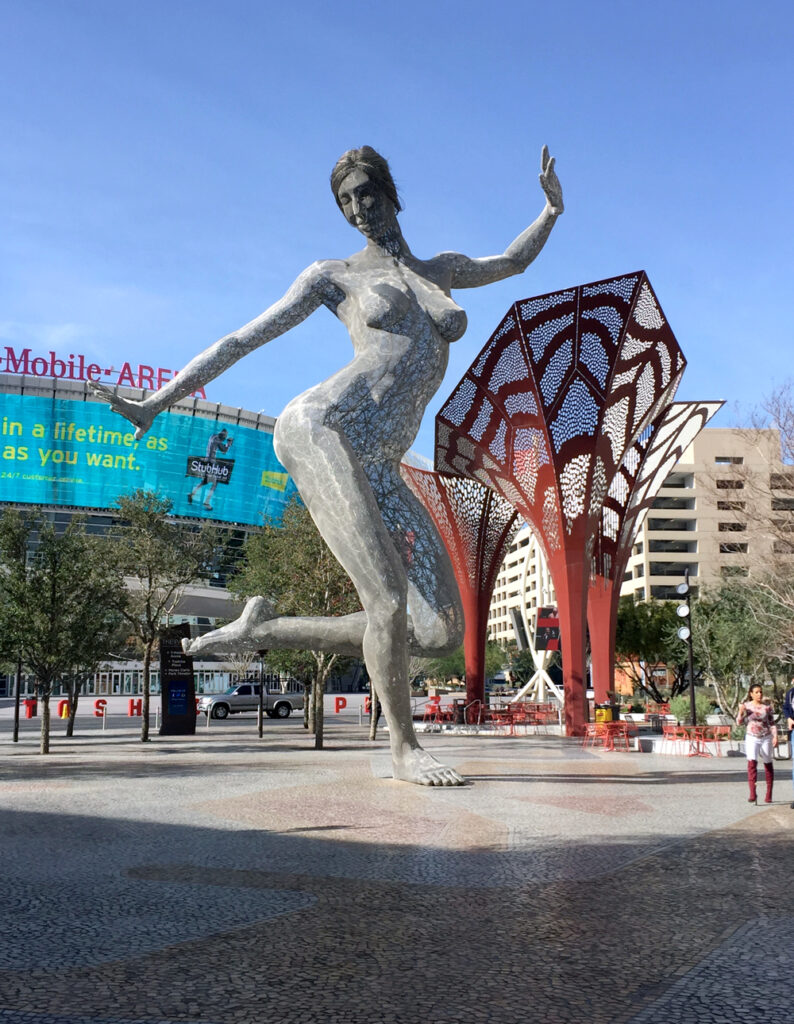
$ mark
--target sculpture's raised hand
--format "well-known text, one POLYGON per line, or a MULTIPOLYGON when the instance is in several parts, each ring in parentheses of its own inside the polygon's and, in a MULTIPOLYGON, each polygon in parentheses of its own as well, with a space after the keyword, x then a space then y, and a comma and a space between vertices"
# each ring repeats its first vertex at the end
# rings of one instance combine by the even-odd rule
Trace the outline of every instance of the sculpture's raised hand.
POLYGON ((120 414, 136 427, 135 438, 140 439, 148 430, 154 420, 154 413, 146 407, 143 403, 122 397, 106 386, 89 380, 88 386, 94 395, 108 403, 114 411, 120 414))
POLYGON ((541 172, 539 176, 540 183, 552 212, 559 215, 564 211, 562 189, 554 168, 556 158, 550 157, 548 147, 544 145, 541 156, 541 172))

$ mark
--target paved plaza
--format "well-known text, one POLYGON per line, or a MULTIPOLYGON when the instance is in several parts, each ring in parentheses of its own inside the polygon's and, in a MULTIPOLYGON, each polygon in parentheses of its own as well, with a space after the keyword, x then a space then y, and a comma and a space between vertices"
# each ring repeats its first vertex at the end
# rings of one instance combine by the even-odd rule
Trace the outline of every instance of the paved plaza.
POLYGON ((422 789, 389 780, 385 738, 372 745, 356 721, 328 721, 326 751, 315 751, 299 720, 267 721, 260 741, 252 718, 216 723, 191 737, 136 742, 133 724, 99 730, 94 722, 78 720, 78 736, 68 741, 55 721, 52 755, 37 755, 36 721, 24 723, 21 743, 12 745, 8 718, 0 721, 0 1024, 477 1024, 583 1024, 791 1024, 794 1018, 794 822, 790 761, 779 762, 774 805, 748 806, 741 757, 708 758, 581 750, 576 742, 551 736, 488 738, 430 734, 424 744, 470 780, 464 789, 422 789))

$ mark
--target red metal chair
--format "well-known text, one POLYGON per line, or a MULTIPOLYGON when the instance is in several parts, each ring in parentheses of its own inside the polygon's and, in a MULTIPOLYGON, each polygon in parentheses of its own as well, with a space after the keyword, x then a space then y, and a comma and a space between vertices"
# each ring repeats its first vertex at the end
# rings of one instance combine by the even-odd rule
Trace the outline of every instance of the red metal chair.
POLYGON ((676 723, 665 723, 662 727, 662 737, 663 743, 673 743, 673 753, 680 753, 680 747, 683 742, 688 748, 690 740, 688 734, 676 723))
POLYGON ((440 697, 432 697, 426 702, 422 719, 423 723, 427 723, 436 724, 438 721, 438 716, 440 704, 440 697))
POLYGON ((622 751, 629 752, 631 749, 631 740, 638 735, 637 727, 628 722, 618 721, 619 722, 608 723, 608 748, 617 751, 622 751))
POLYGON ((511 709, 507 708, 499 708, 491 710, 491 720, 496 730, 500 730, 506 728, 508 731, 508 735, 514 735, 514 719, 511 709))
POLYGON ((731 734, 731 727, 728 725, 715 726, 709 727, 711 735, 708 742, 713 743, 715 755, 722 756, 722 742, 727 741, 730 746, 731 734))
POLYGON ((605 745, 606 735, 606 731, 604 727, 604 723, 596 722, 586 722, 585 729, 581 742, 582 748, 600 746, 605 745))

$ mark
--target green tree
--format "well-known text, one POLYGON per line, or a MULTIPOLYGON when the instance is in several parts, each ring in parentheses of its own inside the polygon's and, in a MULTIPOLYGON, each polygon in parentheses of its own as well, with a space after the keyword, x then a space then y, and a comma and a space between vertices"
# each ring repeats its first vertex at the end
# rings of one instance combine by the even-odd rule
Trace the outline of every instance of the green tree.
POLYGON ((735 718, 739 704, 746 694, 750 683, 763 681, 775 653, 767 631, 756 615, 752 590, 741 581, 731 581, 711 590, 704 591, 692 607, 692 639, 694 649, 706 680, 714 686, 719 704, 723 710, 735 718))
POLYGON ((107 546, 86 535, 82 521, 74 518, 64 532, 58 534, 50 523, 26 522, 17 512, 6 512, 0 520, 0 561, 3 567, 3 626, 9 630, 13 645, 36 680, 36 692, 41 708, 41 730, 40 753, 47 754, 50 748, 50 697, 57 682, 87 675, 107 656, 118 634, 120 623, 117 595, 120 588, 119 575, 107 554, 107 546), (34 531, 38 542, 32 545, 34 531))
POLYGON ((449 654, 441 657, 428 659, 426 670, 429 677, 445 681, 455 678, 463 679, 465 674, 465 661, 463 644, 449 654))
POLYGON ((526 685, 535 673, 536 669, 532 655, 529 649, 519 650, 514 646, 508 650, 508 658, 509 670, 512 681, 519 687, 526 685))
POLYGON ((314 733, 313 685, 315 676, 316 662, 311 652, 299 650, 278 650, 268 652, 267 658, 269 667, 273 670, 291 677, 302 683, 304 688, 303 719, 304 728, 314 733))
POLYGON ((676 614, 676 603, 655 601, 635 602, 630 596, 620 599, 617 621, 616 642, 616 657, 634 684, 654 701, 660 703, 688 689, 688 679, 685 671, 686 649, 676 635, 676 629, 681 624, 676 614), (669 696, 662 694, 654 678, 652 670, 661 664, 673 670, 674 679, 669 696))
POLYGON ((129 495, 118 497, 119 521, 112 534, 115 545, 115 564, 127 582, 127 592, 118 607, 131 633, 139 642, 143 655, 143 693, 141 742, 149 741, 151 663, 161 628, 167 624, 186 587, 201 577, 222 554, 224 545, 219 531, 210 527, 191 528, 170 518, 171 501, 146 490, 138 490, 129 495))
MULTIPOLYGON (((238 597, 265 596, 274 602, 280 615, 321 616, 342 615, 362 610, 354 586, 321 537, 307 509, 295 498, 285 509, 280 528, 268 525, 248 540, 240 570, 230 582, 230 588, 238 597)), ((323 697, 329 676, 349 660, 325 651, 308 651, 277 655, 275 651, 268 654, 269 663, 289 672, 297 678, 312 680, 308 724, 314 733, 316 749, 323 747, 323 697)))
MULTIPOLYGON (((464 646, 462 645, 454 651, 443 657, 428 659, 424 661, 424 670, 427 676, 445 680, 451 679, 455 677, 461 679, 465 678, 465 661, 464 646)), ((503 648, 497 643, 493 641, 486 641, 484 674, 486 678, 490 678, 502 669, 507 660, 507 656, 503 648)))

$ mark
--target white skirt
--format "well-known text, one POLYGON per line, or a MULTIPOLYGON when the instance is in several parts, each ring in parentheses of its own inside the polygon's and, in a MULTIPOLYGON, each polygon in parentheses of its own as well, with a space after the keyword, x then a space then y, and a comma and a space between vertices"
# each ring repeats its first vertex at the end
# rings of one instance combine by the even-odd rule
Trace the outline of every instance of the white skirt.
POLYGON ((745 746, 746 756, 748 760, 753 761, 760 760, 765 763, 771 763, 773 759, 773 740, 771 735, 761 738, 747 735, 745 739, 745 746))

